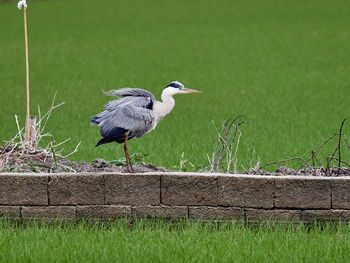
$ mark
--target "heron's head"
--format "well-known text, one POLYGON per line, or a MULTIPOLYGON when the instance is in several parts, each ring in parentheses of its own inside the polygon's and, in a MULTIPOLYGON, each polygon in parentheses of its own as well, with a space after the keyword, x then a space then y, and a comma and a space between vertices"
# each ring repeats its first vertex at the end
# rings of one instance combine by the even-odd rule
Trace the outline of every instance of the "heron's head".
POLYGON ((166 87, 163 91, 163 93, 165 93, 168 95, 172 95, 170 96, 177 94, 194 93, 201 93, 200 91, 192 89, 185 88, 183 84, 177 81, 174 81, 172 82, 166 86, 166 87))

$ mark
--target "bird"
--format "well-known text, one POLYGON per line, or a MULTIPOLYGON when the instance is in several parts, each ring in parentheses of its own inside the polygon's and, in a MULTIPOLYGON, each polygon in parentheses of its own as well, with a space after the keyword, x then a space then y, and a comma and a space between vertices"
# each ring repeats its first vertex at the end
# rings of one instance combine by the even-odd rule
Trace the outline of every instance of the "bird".
POLYGON ((156 128, 159 121, 171 112, 175 105, 175 101, 173 97, 176 94, 201 93, 201 91, 186 88, 183 84, 177 81, 173 81, 164 88, 161 95, 161 101, 157 101, 152 93, 146 90, 137 88, 123 88, 116 90, 112 90, 104 93, 109 96, 116 96, 118 98, 109 102, 108 104, 104 105, 104 111, 90 118, 91 126, 100 126, 100 133, 103 138, 97 142, 96 147, 100 145, 113 142, 124 143, 124 150, 128 172, 134 172, 128 151, 127 142, 133 138, 139 138, 156 128))

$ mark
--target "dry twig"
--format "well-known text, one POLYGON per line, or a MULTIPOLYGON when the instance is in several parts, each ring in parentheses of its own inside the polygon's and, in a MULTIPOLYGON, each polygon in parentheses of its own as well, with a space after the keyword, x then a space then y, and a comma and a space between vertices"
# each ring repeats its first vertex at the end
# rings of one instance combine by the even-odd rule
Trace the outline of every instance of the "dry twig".
POLYGON ((347 136, 343 132, 343 128, 346 118, 341 123, 339 132, 332 135, 320 144, 316 149, 311 151, 311 154, 306 160, 301 157, 294 157, 283 160, 273 161, 274 162, 269 162, 259 167, 259 171, 260 170, 270 165, 275 164, 287 162, 295 160, 301 160, 302 164, 295 173, 299 174, 302 168, 309 169, 313 170, 318 169, 320 174, 327 175, 325 176, 330 176, 334 175, 334 171, 336 171, 336 176, 339 176, 341 170, 345 175, 350 173, 348 170, 341 167, 342 163, 350 168, 350 164, 342 159, 342 137, 346 138, 345 139, 346 147, 350 151, 350 147, 349 145, 347 136), (326 158, 326 164, 325 169, 321 159, 317 155, 323 147, 333 140, 334 138, 338 138, 338 143, 336 147, 331 156, 326 158), (331 163, 333 160, 338 161, 337 166, 331 168, 331 163), (315 160, 318 166, 315 167, 315 160), (338 157, 335 157, 337 153, 338 153, 338 157), (312 165, 310 165, 310 161, 312 161, 312 165))
POLYGON ((72 152, 66 155, 62 154, 63 149, 57 149, 70 140, 70 138, 58 143, 56 143, 53 136, 49 133, 44 133, 44 130, 47 124, 53 110, 63 105, 65 102, 55 105, 56 92, 51 105, 51 106, 47 112, 41 117, 40 107, 38 107, 39 121, 37 122, 35 127, 37 140, 28 142, 26 139, 24 141, 23 128, 20 128, 17 115, 15 115, 17 130, 17 134, 10 140, 4 142, 6 143, 4 147, 0 147, 0 168, 5 169, 10 169, 18 168, 19 170, 39 172, 42 170, 46 171, 49 169, 51 172, 59 166, 65 170, 73 171, 73 169, 58 161, 63 160, 67 163, 66 158, 77 152, 81 142, 78 143, 78 144, 72 152), (43 137, 50 137, 51 139, 44 149, 39 147, 39 143, 43 137), (51 166, 54 161, 55 167, 51 166))
POLYGON ((217 142, 214 147, 211 157, 207 154, 209 165, 203 168, 202 171, 206 171, 208 170, 212 172, 219 172, 220 170, 226 172, 232 172, 236 173, 237 171, 238 150, 240 143, 240 139, 242 135, 240 128, 241 125, 249 123, 249 121, 245 120, 240 120, 247 117, 243 115, 240 115, 233 118, 231 118, 223 122, 221 126, 222 130, 220 132, 215 126, 213 121, 213 124, 217 133, 217 142))

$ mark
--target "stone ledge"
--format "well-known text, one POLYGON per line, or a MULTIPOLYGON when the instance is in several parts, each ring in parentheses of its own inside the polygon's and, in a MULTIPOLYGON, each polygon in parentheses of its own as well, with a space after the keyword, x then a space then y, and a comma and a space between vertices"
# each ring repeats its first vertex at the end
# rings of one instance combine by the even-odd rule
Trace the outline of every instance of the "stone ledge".
POLYGON ((105 186, 105 204, 137 205, 160 205, 160 176, 151 174, 104 174, 105 186))
POLYGON ((131 210, 132 212, 132 216, 134 216, 140 218, 155 218, 153 217, 162 218, 174 219, 187 218, 188 216, 188 208, 185 206, 166 206, 163 205, 159 206, 133 206, 131 210))
POLYGON ((47 186, 48 188, 48 176, 37 176, 30 174, 26 175, 10 174, 0 174, 0 205, 48 205, 47 186))
POLYGON ((334 179, 336 180, 332 180, 331 184, 332 190, 332 202, 333 208, 338 209, 350 209, 350 180, 344 179, 334 179))
POLYGON ((189 218, 191 219, 214 220, 244 220, 244 211, 242 208, 230 207, 220 207, 200 206, 190 206, 189 209, 189 218))
POLYGON ((297 210, 275 209, 271 210, 257 209, 247 209, 245 210, 246 216, 246 220, 249 222, 271 221, 281 221, 296 222, 301 220, 303 218, 301 217, 302 213, 301 210, 297 210))
POLYGON ((11 218, 20 218, 27 219, 35 217, 53 219, 57 217, 70 220, 85 218, 100 218, 115 219, 135 216, 140 217, 191 218, 237 220, 244 218, 249 221, 267 220, 288 221, 301 221, 309 222, 314 219, 327 220, 339 219, 350 220, 350 177, 278 176, 234 175, 211 173, 196 173, 159 172, 155 173, 127 174, 116 173, 36 174, 0 173, 0 217, 6 214, 11 218))
POLYGON ((76 208, 73 206, 34 206, 36 207, 30 206, 23 206, 22 208, 21 206, 22 212, 21 212, 23 220, 24 219, 44 219, 53 220, 57 219, 74 220, 75 218, 76 212, 76 208))
POLYGON ((201 176, 183 175, 179 176, 177 175, 173 175, 163 174, 161 177, 161 199, 163 204, 170 205, 217 205, 217 176, 201 176))
POLYGON ((306 208, 319 209, 330 209, 332 201, 331 200, 331 184, 329 180, 311 180, 295 178, 295 179, 287 179, 275 178, 275 207, 280 208, 301 208, 308 209, 306 208))
POLYGON ((12 219, 20 219, 21 217, 21 215, 20 206, 0 206, 0 217, 8 217, 12 219))
POLYGON ((273 208, 274 200, 274 180, 270 178, 266 178, 262 176, 260 178, 238 177, 227 177, 223 176, 218 178, 218 194, 219 204, 229 206, 247 207, 266 208, 273 208))
POLYGON ((315 220, 328 221, 335 221, 333 220, 340 221, 338 220, 345 221, 349 221, 350 219, 350 210, 335 210, 331 209, 333 210, 306 210, 302 211, 302 218, 303 222, 310 223, 315 220))
POLYGON ((81 219, 83 218, 87 219, 91 218, 96 219, 103 219, 101 220, 110 219, 117 219, 130 218, 131 214, 131 207, 129 206, 107 205, 87 205, 85 206, 77 206, 77 219, 81 219))
POLYGON ((102 175, 92 175, 88 176, 84 175, 77 175, 73 174, 71 175, 60 175, 62 176, 55 175, 51 176, 48 185, 48 191, 49 205, 67 205, 88 204, 92 205, 97 204, 104 204, 104 179, 102 175))

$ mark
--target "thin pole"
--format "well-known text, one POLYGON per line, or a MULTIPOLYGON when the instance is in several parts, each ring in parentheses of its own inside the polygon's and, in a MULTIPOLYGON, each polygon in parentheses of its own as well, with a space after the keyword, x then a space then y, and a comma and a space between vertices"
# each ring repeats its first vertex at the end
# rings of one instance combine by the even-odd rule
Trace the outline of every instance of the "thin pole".
POLYGON ((30 107, 29 80, 29 69, 28 42, 27 29, 26 12, 26 8, 27 7, 23 6, 24 14, 24 24, 25 42, 25 46, 26 66, 26 93, 27 103, 26 122, 26 137, 28 143, 30 140, 30 107))

